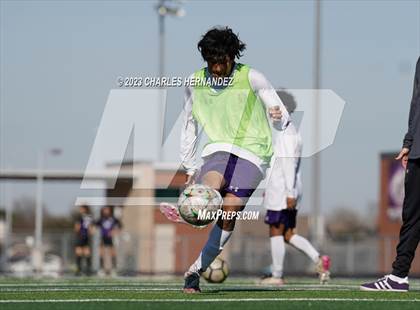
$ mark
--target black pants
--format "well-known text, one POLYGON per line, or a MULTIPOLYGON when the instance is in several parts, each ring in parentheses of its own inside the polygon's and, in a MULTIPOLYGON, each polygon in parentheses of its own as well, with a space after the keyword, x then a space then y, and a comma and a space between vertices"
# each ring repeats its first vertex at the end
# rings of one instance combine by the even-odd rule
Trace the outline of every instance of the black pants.
POLYGON ((415 252, 420 240, 420 158, 408 161, 405 179, 405 195, 402 213, 402 226, 400 230, 400 239, 397 248, 397 256, 392 266, 393 270, 392 274, 399 277, 404 277, 408 276, 409 270, 412 262, 414 258, 415 252))

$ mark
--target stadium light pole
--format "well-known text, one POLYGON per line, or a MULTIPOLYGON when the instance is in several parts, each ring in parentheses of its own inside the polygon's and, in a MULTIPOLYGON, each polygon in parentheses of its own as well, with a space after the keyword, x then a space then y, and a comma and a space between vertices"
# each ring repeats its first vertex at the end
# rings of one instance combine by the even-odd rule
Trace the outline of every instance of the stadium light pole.
POLYGON ((5 219, 4 242, 4 249, 2 257, 3 261, 4 271, 8 272, 8 259, 7 252, 10 244, 11 244, 10 240, 12 225, 12 210, 11 201, 7 201, 9 200, 5 197, 11 197, 13 196, 12 191, 13 191, 13 187, 8 183, 7 182, 4 186, 4 191, 5 192, 0 195, 3 199, 1 200, 4 201, 5 213, 5 219))
MULTIPOLYGON (((165 17, 169 16, 180 17, 178 18, 184 17, 186 13, 184 9, 179 6, 175 6, 173 3, 180 3, 183 1, 165 0, 159 0, 158 4, 156 8, 158 14, 159 30, 159 64, 158 71, 159 77, 163 77, 165 73, 165 17)), ((162 161, 163 157, 163 151, 161 148, 161 143, 163 135, 164 124, 163 123, 164 118, 163 114, 164 110, 163 94, 161 91, 159 96, 158 113, 158 131, 159 135, 158 144, 158 150, 157 150, 159 161, 162 161)), ((165 87, 161 86, 161 90, 165 87)))
MULTIPOLYGON (((6 226, 5 237, 4 245, 5 263, 6 271, 8 271, 8 267, 9 267, 8 263, 8 259, 7 252, 11 242, 12 222, 12 215, 13 217, 11 202, 6 202, 5 208, 5 222, 6 226)), ((9 193, 11 197, 12 196, 11 192, 13 187, 11 185, 9 193)))
MULTIPOLYGON (((315 22, 313 68, 314 107, 313 140, 314 146, 317 147, 320 143, 320 99, 321 77, 321 25, 321 0, 315 0, 315 10, 314 18, 315 22)), ((314 223, 312 232, 315 243, 319 246, 322 244, 323 240, 321 217, 321 203, 320 199, 321 181, 321 154, 319 153, 312 156, 312 193, 313 215, 314 223)))
POLYGON ((34 231, 35 239, 33 255, 33 263, 35 271, 38 272, 42 271, 43 259, 44 258, 42 246, 43 215, 42 206, 43 196, 44 164, 45 160, 48 155, 59 156, 62 152, 62 150, 57 148, 53 148, 46 150, 39 150, 37 158, 38 163, 37 176, 36 202, 35 211, 35 233, 34 231))

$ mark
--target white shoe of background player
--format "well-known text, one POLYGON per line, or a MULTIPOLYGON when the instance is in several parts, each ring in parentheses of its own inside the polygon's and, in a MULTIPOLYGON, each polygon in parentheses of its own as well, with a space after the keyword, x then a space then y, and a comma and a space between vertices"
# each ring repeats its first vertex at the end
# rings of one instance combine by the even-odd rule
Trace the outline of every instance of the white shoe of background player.
POLYGON ((272 277, 268 277, 263 279, 258 283, 262 285, 277 286, 283 286, 284 284, 284 280, 282 278, 272 277))
POLYGON ((99 277, 105 277, 106 276, 106 272, 102 269, 100 269, 97 274, 99 277))
POLYGON ((327 284, 330 279, 330 270, 331 260, 329 256, 325 255, 321 256, 317 264, 316 265, 316 270, 318 274, 320 282, 320 284, 327 284))

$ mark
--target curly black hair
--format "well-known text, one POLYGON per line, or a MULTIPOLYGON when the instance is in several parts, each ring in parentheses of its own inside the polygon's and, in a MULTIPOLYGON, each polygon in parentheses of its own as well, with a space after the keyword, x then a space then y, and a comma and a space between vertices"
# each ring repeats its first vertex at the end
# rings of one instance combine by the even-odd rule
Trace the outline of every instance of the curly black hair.
POLYGON ((225 62, 227 55, 233 62, 237 57, 238 59, 242 56, 241 52, 245 51, 246 44, 241 41, 235 33, 233 33, 232 29, 228 27, 217 27, 210 29, 207 33, 203 35, 197 46, 204 60, 208 62, 215 63, 225 62))

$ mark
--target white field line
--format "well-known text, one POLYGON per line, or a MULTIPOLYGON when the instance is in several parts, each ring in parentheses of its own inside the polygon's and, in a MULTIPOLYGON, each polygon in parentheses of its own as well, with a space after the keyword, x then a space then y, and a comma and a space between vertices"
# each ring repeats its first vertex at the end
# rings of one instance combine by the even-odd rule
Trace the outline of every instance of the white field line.
POLYGON ((420 299, 386 299, 364 298, 238 298, 200 299, 108 299, 100 299, 96 298, 94 299, 24 299, 20 300, 16 299, 0 300, 0 303, 85 303, 108 302, 119 302, 142 303, 203 303, 234 302, 267 302, 271 301, 304 302, 311 301, 334 302, 406 302, 415 303, 420 302, 420 299))
POLYGON ((180 285, 179 288, 133 288, 108 287, 104 288, 88 288, 84 287, 78 288, 16 288, 12 288, 0 289, 0 293, 11 292, 19 293, 22 292, 70 292, 89 291, 93 291, 97 292, 104 291, 182 291, 182 287, 180 285))
MULTIPOLYGON (((123 286, 84 286, 69 286, 55 287, 38 285, 38 287, 27 287, 23 286, 15 287, 0 287, 0 292, 13 292, 17 293, 22 292, 53 292, 92 291, 141 291, 181 291, 182 288, 182 284, 177 284, 176 287, 165 287, 163 286, 159 287, 123 286)), ((247 290, 245 289, 254 290, 281 291, 295 291, 299 290, 310 291, 327 291, 331 290, 340 291, 347 291, 359 289, 359 286, 329 285, 285 285, 281 287, 272 286, 250 285, 203 285, 202 288, 210 290, 247 290)))
MULTIPOLYGON (((13 293, 36 292, 68 292, 91 291, 99 292, 104 291, 134 291, 138 292, 157 291, 182 291, 182 287, 180 286, 177 288, 117 288, 119 287, 111 288, 20 288, 18 289, 14 288, 0 289, 0 293, 13 292, 13 293)), ((270 291, 332 291, 330 290, 339 291, 352 291, 359 288, 355 286, 356 287, 340 288, 330 288, 326 287, 312 288, 281 287, 254 287, 250 288, 250 292, 253 289, 257 290, 258 289, 270 291)), ((210 291, 215 290, 226 290, 235 291, 235 287, 207 287, 203 286, 210 291)), ((242 288, 238 288, 238 290, 245 290, 242 288)))
POLYGON ((86 282, 88 283, 55 282, 44 283, 40 282, 41 283, 0 283, 0 287, 28 287, 35 286, 33 287, 46 286, 76 286, 74 287, 83 286, 87 287, 90 286, 173 286, 177 285, 179 286, 181 282, 177 283, 163 283, 155 282, 157 283, 151 282, 112 282, 108 283, 104 282, 86 282))
MULTIPOLYGON (((21 288, 38 287, 102 287, 161 287, 179 287, 183 285, 183 282, 167 283, 163 282, 94 282, 79 283, 63 282, 35 283, 0 283, 0 289, 2 288, 23 287, 21 288)), ((359 284, 355 283, 344 283, 324 284, 326 285, 303 283, 302 284, 296 283, 287 283, 282 287, 308 288, 310 287, 317 288, 341 288, 339 287, 351 288, 358 287, 363 281, 359 284)), ((255 283, 235 283, 213 284, 208 284, 203 281, 203 286, 212 287, 264 287, 263 285, 255 283)), ((420 282, 415 283, 410 283, 410 287, 420 288, 420 282)))
MULTIPOLYGON (((10 287, 20 287, 24 288, 31 287, 93 287, 97 286, 104 287, 145 287, 150 286, 154 287, 158 286, 169 287, 178 287, 184 285, 181 282, 177 283, 155 283, 151 282, 149 283, 145 282, 133 283, 80 283, 55 283, 22 283, 18 284, 14 283, 6 284, 8 283, 0 283, 0 289, 3 287, 7 288, 10 287)), ((358 287, 358 285, 344 284, 328 284, 324 285, 316 284, 292 284, 285 284, 284 287, 327 287, 331 288, 348 287, 358 287)), ((203 282, 203 286, 232 287, 263 287, 263 285, 253 283, 246 284, 242 283, 213 284, 209 285, 203 282)))

